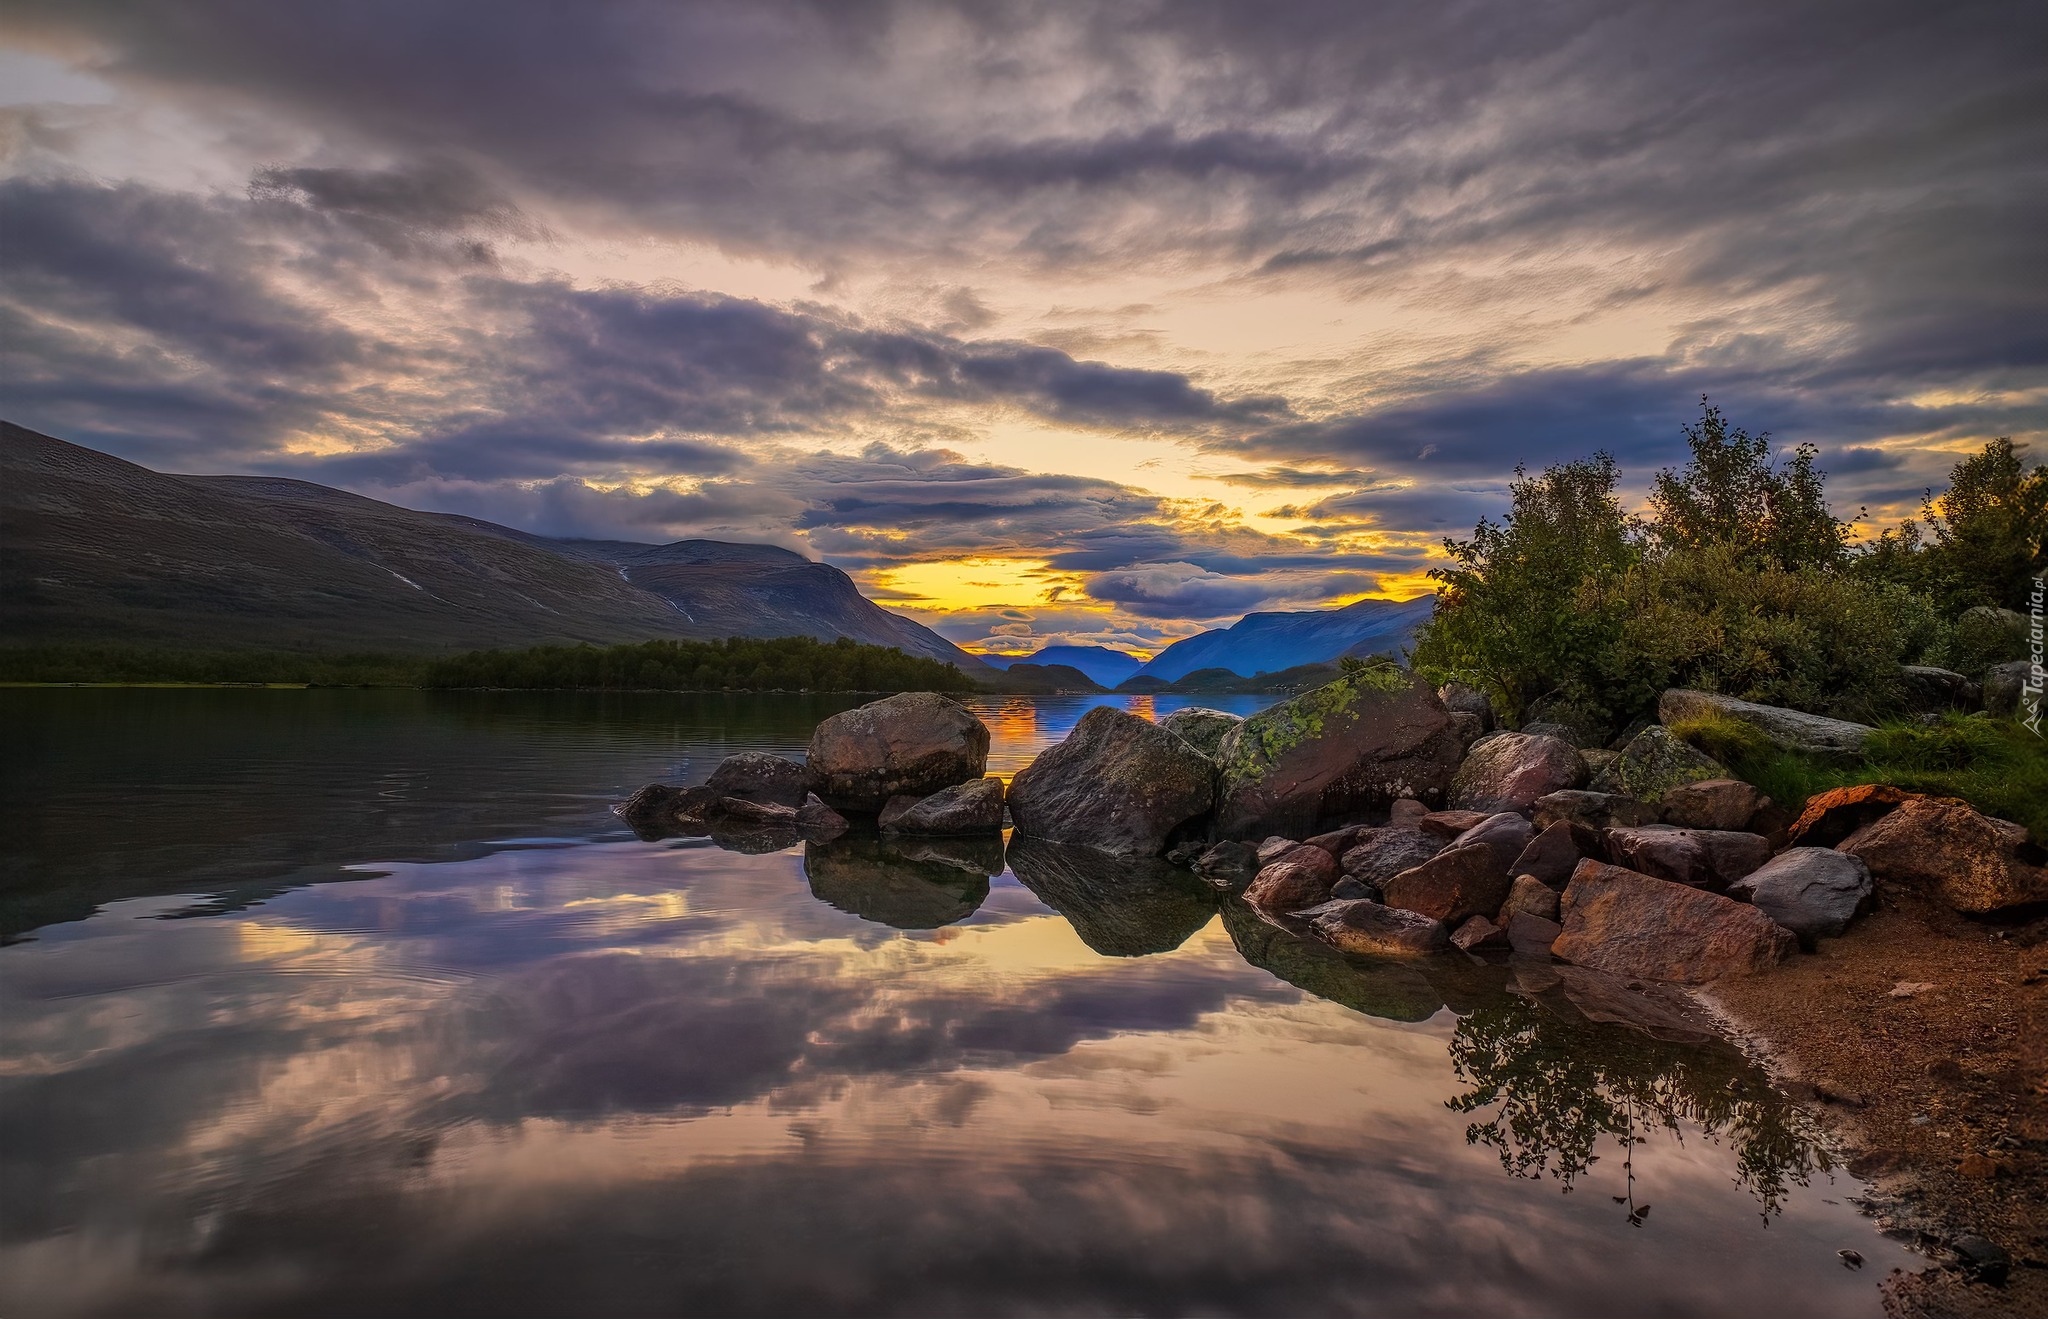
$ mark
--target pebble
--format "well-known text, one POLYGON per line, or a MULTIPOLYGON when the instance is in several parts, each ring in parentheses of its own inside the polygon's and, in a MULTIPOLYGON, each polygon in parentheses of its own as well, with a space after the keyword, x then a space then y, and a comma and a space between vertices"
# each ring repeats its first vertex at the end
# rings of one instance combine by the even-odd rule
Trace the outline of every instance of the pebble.
POLYGON ((1936 984, 1929 982, 1912 982, 1900 981, 1888 992, 1887 997, 1895 999, 1904 999, 1911 998, 1936 988, 1936 984))

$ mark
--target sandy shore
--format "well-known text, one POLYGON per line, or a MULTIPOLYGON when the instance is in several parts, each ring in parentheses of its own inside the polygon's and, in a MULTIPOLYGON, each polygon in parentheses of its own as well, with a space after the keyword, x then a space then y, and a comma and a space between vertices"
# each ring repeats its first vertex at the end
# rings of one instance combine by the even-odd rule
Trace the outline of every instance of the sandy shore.
POLYGON ((2005 927, 1970 921, 1912 897, 1888 895, 1883 907, 1844 936, 1763 975, 1718 983, 1702 996, 1773 1058, 1793 1092, 1808 1098, 1841 1145, 1851 1172, 1874 1184, 1881 1225, 1928 1254, 1931 1266, 1921 1274, 1898 1274, 1885 1285, 1888 1312, 1902 1317, 2048 1315, 2048 921, 2005 927), (1971 1236, 1987 1239, 2010 1257, 2009 1278, 1999 1287, 1973 1276, 1971 1236))

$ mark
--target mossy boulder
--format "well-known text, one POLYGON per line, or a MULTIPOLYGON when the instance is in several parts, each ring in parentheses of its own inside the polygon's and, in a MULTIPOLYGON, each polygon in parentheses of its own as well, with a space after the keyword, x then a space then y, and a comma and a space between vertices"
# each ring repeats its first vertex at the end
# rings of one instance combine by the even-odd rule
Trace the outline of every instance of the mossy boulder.
POLYGON ((1667 792, 1685 784, 1732 777, 1726 767, 1680 739, 1660 724, 1644 728, 1590 784, 1592 791, 1616 795, 1650 803, 1656 803, 1667 792))
POLYGON ((1442 701, 1429 686, 1408 673, 1388 667, 1363 668, 1248 718, 1225 737, 1216 756, 1219 772, 1215 836, 1222 838, 1304 837, 1382 813, 1398 798, 1409 797, 1440 805, 1463 755, 1463 743, 1442 701))
POLYGON ((1007 800, 1018 833, 1062 844, 1087 847, 1116 856, 1158 856, 1180 830, 1198 823, 1211 810, 1214 788, 1212 762, 1179 736, 1145 719, 1107 705, 1088 711, 1060 744, 1048 748, 1013 779, 1007 800))

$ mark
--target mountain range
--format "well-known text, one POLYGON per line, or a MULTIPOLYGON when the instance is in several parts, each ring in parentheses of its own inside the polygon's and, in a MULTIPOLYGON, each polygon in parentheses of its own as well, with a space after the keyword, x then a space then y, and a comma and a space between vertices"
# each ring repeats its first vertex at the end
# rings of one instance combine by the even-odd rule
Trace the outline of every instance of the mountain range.
POLYGON ((844 572, 778 547, 690 539, 663 545, 540 537, 469 517, 413 511, 312 483, 280 477, 169 475, 0 421, 0 632, 10 644, 125 644, 171 648, 422 652, 558 643, 785 636, 846 637, 956 664, 970 675, 990 679, 995 671, 934 632, 868 601, 844 572))
POLYGON ((1200 669, 1225 668, 1245 677, 1357 655, 1379 652, 1397 654, 1413 646, 1417 629, 1432 616, 1435 600, 1433 595, 1402 602, 1368 598, 1334 610, 1250 613, 1229 628, 1207 631, 1169 646, 1138 670, 1138 675, 1172 682, 1200 669))
POLYGON ((1067 666, 1080 672, 1093 682, 1105 688, 1112 688, 1140 672, 1143 663, 1132 655, 1106 647, 1059 644, 1048 646, 1029 656, 981 656, 990 666, 1007 670, 1016 665, 1067 666))

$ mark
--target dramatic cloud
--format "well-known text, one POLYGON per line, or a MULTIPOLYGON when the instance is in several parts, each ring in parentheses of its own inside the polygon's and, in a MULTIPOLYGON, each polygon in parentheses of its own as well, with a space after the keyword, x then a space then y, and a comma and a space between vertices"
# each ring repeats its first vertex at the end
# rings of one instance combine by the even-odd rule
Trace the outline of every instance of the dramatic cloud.
POLYGON ((1634 490, 1680 454, 1679 428, 1705 392, 1749 427, 1820 448, 1840 510, 1901 511, 1983 438, 2048 436, 2048 206, 2048 17, 2009 5, 1721 6, 1709 13, 1581 2, 1375 10, 1313 0, 1171 4, 707 3, 579 9, 513 0, 482 16, 448 4, 25 3, 0 18, 16 94, 1 109, 0 407, 19 422, 166 467, 282 471, 545 530, 745 535, 808 547, 957 634, 1017 609, 1087 610, 1095 637, 1190 628, 1220 612, 1417 589, 1435 542, 1502 508, 1511 471, 1609 450, 1634 490), (1009 564, 944 588, 887 574, 963 554, 1009 564))

